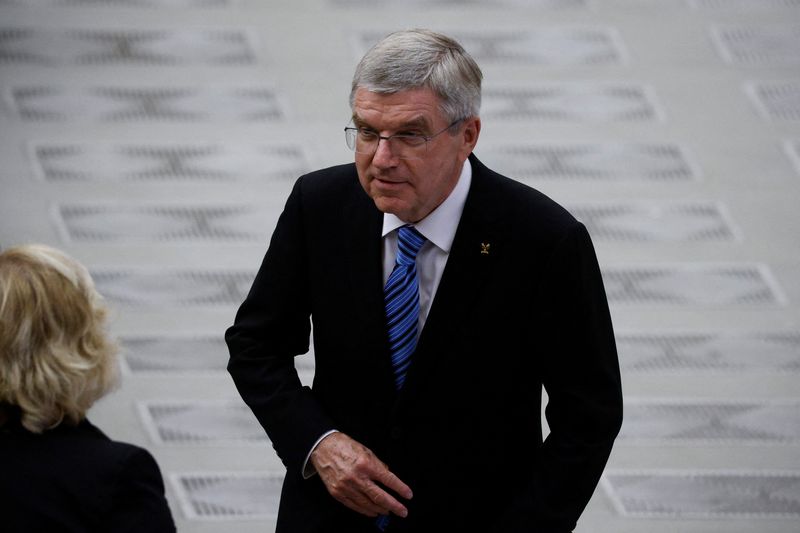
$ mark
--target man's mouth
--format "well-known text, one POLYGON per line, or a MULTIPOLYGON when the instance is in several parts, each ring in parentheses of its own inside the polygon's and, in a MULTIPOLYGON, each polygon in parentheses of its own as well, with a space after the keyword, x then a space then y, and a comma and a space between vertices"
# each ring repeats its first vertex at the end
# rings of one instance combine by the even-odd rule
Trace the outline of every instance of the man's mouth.
POLYGON ((381 186, 390 187, 396 187, 406 183, 404 180, 395 180, 375 177, 375 181, 378 182, 381 186))

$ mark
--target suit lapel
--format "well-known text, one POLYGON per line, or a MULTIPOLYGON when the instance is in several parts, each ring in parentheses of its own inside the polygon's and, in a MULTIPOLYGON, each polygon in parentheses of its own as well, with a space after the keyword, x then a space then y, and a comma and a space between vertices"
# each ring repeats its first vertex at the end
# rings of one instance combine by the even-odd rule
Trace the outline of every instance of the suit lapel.
POLYGON ((489 171, 472 155, 470 159, 473 170, 472 183, 443 274, 418 344, 414 359, 409 371, 404 392, 411 391, 424 380, 430 378, 431 372, 426 371, 428 366, 437 355, 438 348, 452 335, 457 334, 459 325, 466 319, 466 315, 473 307, 473 301, 481 291, 503 250, 502 234, 499 230, 499 212, 493 209, 489 199, 492 195, 489 171))
POLYGON ((370 359, 364 363, 375 369, 386 383, 386 387, 393 388, 393 378, 389 353, 384 314, 383 288, 382 241, 381 235, 383 215, 358 185, 358 192, 352 195, 351 202, 343 207, 349 224, 347 230, 343 234, 347 236, 347 267, 354 306, 358 314, 347 319, 357 321, 362 337, 360 341, 366 347, 364 351, 370 359))

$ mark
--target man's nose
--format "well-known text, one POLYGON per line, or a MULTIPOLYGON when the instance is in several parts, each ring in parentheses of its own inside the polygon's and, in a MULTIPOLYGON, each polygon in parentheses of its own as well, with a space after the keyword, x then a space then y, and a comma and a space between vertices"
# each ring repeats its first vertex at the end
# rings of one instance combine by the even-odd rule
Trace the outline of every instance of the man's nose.
POLYGON ((390 168, 396 166, 398 163, 399 158, 392 152, 392 144, 390 140, 383 138, 379 138, 376 150, 373 156, 373 164, 380 168, 390 168))

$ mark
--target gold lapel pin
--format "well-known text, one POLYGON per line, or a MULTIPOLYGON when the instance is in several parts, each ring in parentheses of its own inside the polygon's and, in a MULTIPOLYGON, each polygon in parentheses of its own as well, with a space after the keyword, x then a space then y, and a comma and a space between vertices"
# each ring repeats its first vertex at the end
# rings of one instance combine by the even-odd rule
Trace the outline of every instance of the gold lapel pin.
POLYGON ((490 251, 490 248, 491 244, 489 243, 481 243, 481 254, 488 255, 490 251))

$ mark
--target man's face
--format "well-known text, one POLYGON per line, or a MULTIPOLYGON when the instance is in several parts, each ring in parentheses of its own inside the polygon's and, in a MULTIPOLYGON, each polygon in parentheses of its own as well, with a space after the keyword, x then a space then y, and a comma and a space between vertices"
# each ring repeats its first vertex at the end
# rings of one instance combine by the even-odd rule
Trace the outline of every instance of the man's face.
MULTIPOLYGON (((361 185, 373 200, 380 211, 394 214, 406 222, 416 222, 424 218, 444 201, 456 185, 464 162, 476 144, 480 129, 480 120, 472 116, 428 142, 419 159, 400 159, 393 141, 380 140, 376 151, 372 155, 355 153, 355 163, 361 185)), ((369 129, 384 137, 399 134, 418 134, 430 136, 446 128, 450 124, 439 108, 439 99, 429 88, 414 89, 391 94, 378 94, 359 87, 355 95, 353 107, 353 120, 356 127, 369 129)))

